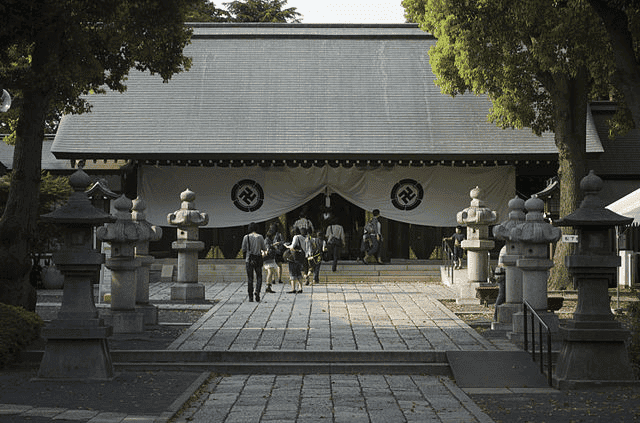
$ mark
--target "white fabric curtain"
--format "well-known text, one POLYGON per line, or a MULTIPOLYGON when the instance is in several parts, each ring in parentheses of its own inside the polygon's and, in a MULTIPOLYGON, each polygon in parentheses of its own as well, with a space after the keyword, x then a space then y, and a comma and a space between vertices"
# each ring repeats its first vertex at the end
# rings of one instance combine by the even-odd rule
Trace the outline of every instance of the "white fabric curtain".
POLYGON ((489 208, 498 211, 500 221, 506 218, 508 201, 515 196, 515 168, 511 166, 481 167, 447 167, 443 166, 417 167, 408 166, 380 167, 370 169, 355 167, 350 168, 329 166, 304 168, 276 167, 166 167, 140 166, 138 193, 147 203, 147 220, 156 225, 167 226, 167 215, 180 208, 180 193, 188 188, 196 194, 195 208, 210 215, 208 227, 225 227, 245 225, 251 222, 262 222, 284 214, 304 204, 326 190, 338 194, 350 202, 366 210, 379 209, 383 217, 412 224, 447 227, 456 225, 456 213, 470 206, 470 190, 478 185, 483 191, 481 198, 489 208))

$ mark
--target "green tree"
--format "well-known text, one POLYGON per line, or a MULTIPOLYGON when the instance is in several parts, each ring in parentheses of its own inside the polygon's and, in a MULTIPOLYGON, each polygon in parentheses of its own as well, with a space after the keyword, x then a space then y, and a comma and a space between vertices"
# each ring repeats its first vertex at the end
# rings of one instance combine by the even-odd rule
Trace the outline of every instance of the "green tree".
POLYGON ((20 93, 13 107, 16 118, 15 133, 15 146, 12 181, 3 215, 0 219, 0 302, 35 309, 36 294, 29 283, 30 254, 37 227, 41 165, 40 161, 46 117, 55 109, 69 113, 80 113, 88 111, 90 106, 82 95, 92 92, 101 93, 108 89, 124 91, 126 76, 131 68, 157 74, 166 82, 176 73, 189 68, 190 60, 183 55, 183 49, 189 41, 191 32, 184 24, 186 13, 197 0, 109 0, 97 1, 75 0, 4 0, 0 6, 0 85, 12 93, 20 93))
POLYGON ((283 9, 287 5, 287 0, 237 0, 229 3, 224 3, 228 10, 231 16, 229 21, 239 23, 253 22, 272 23, 301 23, 298 17, 302 15, 297 12, 295 7, 283 9))
MULTIPOLYGON (((488 118, 501 127, 530 128, 538 135, 553 130, 558 151, 560 188, 560 215, 564 216, 576 209, 579 199, 578 183, 586 173, 586 119, 588 102, 591 97, 609 94, 613 63, 604 29, 590 5, 582 0, 557 1, 553 0, 403 0, 408 19, 420 23, 422 29, 432 32, 437 39, 437 43, 430 51, 430 62, 442 91, 453 96, 467 92, 487 95, 493 104, 488 118)), ((568 252, 567 244, 559 243, 556 252, 552 285, 556 287, 566 286, 569 282, 563 258, 568 252)))
MULTIPOLYGON (((39 198, 38 211, 38 216, 51 212, 65 203, 73 191, 66 176, 54 176, 43 170, 41 174, 39 198)), ((37 232, 34 240, 34 244, 31 248, 31 252, 35 254, 40 253, 51 252, 53 244, 61 238, 60 230, 57 226, 52 224, 43 222, 39 219, 37 223, 37 232)), ((12 172, 0 177, 0 209, 4 208, 7 201, 11 185, 13 173, 12 172)))
POLYGON ((229 22, 229 14, 226 10, 217 8, 214 3, 207 0, 201 0, 197 3, 188 11, 186 18, 186 22, 229 22))
POLYGON ((614 82, 619 91, 623 94, 624 102, 629 106, 629 110, 636 127, 640 127, 640 3, 636 0, 588 0, 602 20, 609 37, 615 61, 615 67, 614 82))

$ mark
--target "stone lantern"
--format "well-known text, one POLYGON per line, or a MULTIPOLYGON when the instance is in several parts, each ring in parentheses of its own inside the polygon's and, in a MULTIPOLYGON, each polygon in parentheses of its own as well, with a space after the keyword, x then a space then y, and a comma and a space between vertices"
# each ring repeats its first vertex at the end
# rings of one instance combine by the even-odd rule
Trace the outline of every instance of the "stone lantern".
MULTIPOLYGON (((553 266, 553 262, 549 257, 549 248, 550 244, 557 241, 561 235, 561 231, 546 221, 543 214, 544 208, 544 202, 535 195, 525 202, 525 207, 527 211, 524 222, 514 227, 511 232, 511 240, 521 244, 521 256, 517 260, 516 264, 522 273, 522 300, 527 301, 549 327, 551 331, 557 333, 560 319, 552 312, 547 312, 547 285, 549 270, 553 266)), ((513 332, 507 335, 513 340, 517 340, 524 335, 524 317, 522 312, 513 314, 513 332)))
POLYGON ((521 244, 512 240, 511 235, 511 231, 517 226, 524 222, 525 218, 525 201, 516 196, 508 202, 509 212, 508 219, 500 224, 493 227, 493 233, 496 238, 505 241, 505 253, 500 256, 505 269, 505 302, 497 307, 496 314, 496 322, 492 322, 492 329, 499 329, 506 328, 511 329, 513 314, 519 312, 522 306, 522 272, 517 266, 517 261, 522 255, 521 244))
MULTIPOLYGON (((118 198, 120 196, 109 189, 105 181, 97 181, 86 191, 92 205, 110 214, 111 208, 111 202, 118 198)), ((98 280, 98 296, 100 303, 104 298, 105 294, 110 294, 111 290, 111 278, 110 274, 105 274, 104 269, 102 266, 96 277, 97 282, 98 280)), ((101 247, 95 246, 104 253, 108 257, 110 254, 109 247, 103 243, 101 247)))
POLYGON ((562 327, 560 332, 563 342, 554 377, 554 386, 563 389, 574 389, 582 387, 629 384, 636 383, 625 344, 630 334, 628 330, 622 328, 621 324, 615 320, 611 310, 608 288, 616 286, 617 268, 620 264, 620 259, 615 252, 613 231, 615 227, 630 224, 633 219, 622 216, 605 208, 598 194, 603 186, 602 180, 591 171, 581 182, 580 187, 584 193, 584 199, 576 211, 558 221, 556 225, 575 227, 578 237, 578 241, 576 253, 566 257, 565 261, 578 291, 578 303, 572 319, 562 327))
POLYGON ((144 331, 144 317, 142 312, 135 309, 136 301, 137 283, 136 272, 141 263, 135 256, 135 245, 150 235, 131 219, 132 201, 122 194, 114 203, 116 221, 97 229, 96 234, 98 239, 111 244, 111 257, 107 259, 106 265, 111 271, 112 280, 111 287, 111 300, 112 324, 115 333, 140 333, 144 331))
POLYGON ((143 312, 144 320, 144 324, 151 325, 157 324, 158 318, 157 308, 149 303, 149 281, 150 267, 154 260, 153 256, 149 255, 149 242, 159 240, 162 236, 162 228, 154 225, 146 221, 146 204, 142 198, 138 197, 132 201, 132 220, 138 225, 141 232, 144 232, 140 240, 135 247, 135 257, 139 260, 140 265, 136 270, 136 278, 137 282, 136 293, 136 309, 143 312))
POLYGON ((475 289, 481 285, 487 283, 489 275, 489 265, 488 252, 495 246, 494 241, 488 239, 489 233, 489 226, 493 224, 497 221, 498 217, 497 213, 485 206, 484 201, 480 199, 482 191, 478 186, 470 191, 470 196, 472 200, 469 207, 457 213, 457 223, 467 227, 467 231, 466 240, 462 241, 461 247, 467 251, 468 283, 464 286, 460 287, 457 300, 458 303, 472 302, 477 302, 475 289))
POLYGON ((180 196, 181 202, 181 209, 169 214, 166 219, 170 225, 177 226, 177 240, 172 243, 172 248, 178 252, 177 284, 171 288, 171 299, 179 301, 205 300, 204 285, 198 283, 198 252, 204 249, 204 243, 199 240, 199 226, 207 225, 209 217, 207 213, 202 213, 195 208, 194 202, 196 197, 195 193, 187 188, 180 196))
POLYGON ((94 303, 92 281, 104 261, 104 256, 93 248, 93 227, 115 220, 110 215, 92 205, 85 191, 90 182, 90 177, 81 168, 68 179, 74 191, 65 205, 50 213, 42 216, 42 220, 57 224, 64 228, 64 247, 53 255, 56 264, 65 277, 62 304, 56 319, 43 329, 42 335, 46 340, 45 350, 38 374, 41 379, 90 380, 103 380, 112 379, 114 372, 106 338, 112 334, 112 328, 104 325, 103 320, 98 317, 98 313, 94 303))

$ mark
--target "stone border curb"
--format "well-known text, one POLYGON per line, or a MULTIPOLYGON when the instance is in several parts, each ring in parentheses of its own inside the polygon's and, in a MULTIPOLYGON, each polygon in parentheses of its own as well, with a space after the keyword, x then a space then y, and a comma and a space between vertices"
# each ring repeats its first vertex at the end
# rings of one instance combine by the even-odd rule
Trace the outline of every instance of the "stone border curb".
POLYGON ((480 423, 494 423, 494 420, 488 415, 481 410, 472 399, 449 378, 441 377, 440 379, 443 384, 447 387, 452 394, 480 423))
POLYGON ((205 382, 210 376, 212 372, 202 372, 200 376, 175 400, 171 403, 167 410, 162 413, 159 417, 154 420, 155 423, 165 423, 175 416, 182 407, 195 393, 205 382))

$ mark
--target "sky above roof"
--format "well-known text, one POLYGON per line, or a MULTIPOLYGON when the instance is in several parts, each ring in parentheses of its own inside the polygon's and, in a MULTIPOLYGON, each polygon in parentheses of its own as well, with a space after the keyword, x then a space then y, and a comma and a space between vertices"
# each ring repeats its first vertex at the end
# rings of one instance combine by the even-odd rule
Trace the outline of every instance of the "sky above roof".
POLYGON ((296 7, 298 12, 302 14, 302 23, 404 23, 404 9, 401 4, 401 0, 345 0, 341 1, 335 0, 288 0, 285 8, 296 7))

